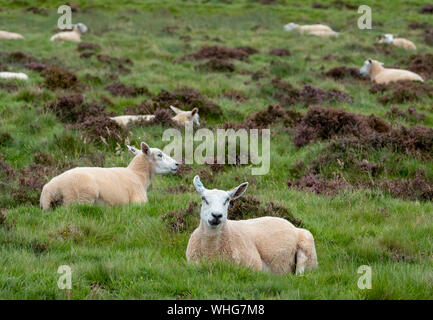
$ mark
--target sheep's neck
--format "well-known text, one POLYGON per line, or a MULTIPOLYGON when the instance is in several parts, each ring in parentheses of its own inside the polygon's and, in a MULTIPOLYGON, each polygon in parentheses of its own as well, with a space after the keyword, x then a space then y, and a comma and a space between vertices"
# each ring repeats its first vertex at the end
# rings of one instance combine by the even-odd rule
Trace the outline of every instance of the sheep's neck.
POLYGON ((207 226, 206 223, 201 220, 200 225, 200 229, 202 234, 202 238, 201 247, 202 251, 210 255, 219 255, 222 251, 228 254, 231 248, 229 242, 230 237, 229 234, 229 229, 226 221, 219 229, 214 229, 207 226))
POLYGON ((376 63, 372 63, 371 67, 370 76, 373 80, 382 70, 383 72, 384 68, 378 64, 376 63))
POLYGON ((140 179, 142 183, 145 187, 147 187, 154 174, 154 168, 150 161, 146 159, 144 155, 138 155, 133 158, 133 159, 127 168, 134 172, 140 179))

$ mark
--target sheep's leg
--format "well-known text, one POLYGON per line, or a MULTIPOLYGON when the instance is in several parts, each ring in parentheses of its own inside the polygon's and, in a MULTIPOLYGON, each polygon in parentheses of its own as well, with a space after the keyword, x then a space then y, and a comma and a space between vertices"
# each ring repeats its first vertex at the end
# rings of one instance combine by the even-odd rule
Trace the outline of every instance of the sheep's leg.
POLYGON ((317 257, 314 243, 314 239, 312 235, 309 231, 304 229, 300 229, 299 232, 298 249, 296 255, 296 274, 301 274, 307 269, 311 269, 317 267, 317 257))

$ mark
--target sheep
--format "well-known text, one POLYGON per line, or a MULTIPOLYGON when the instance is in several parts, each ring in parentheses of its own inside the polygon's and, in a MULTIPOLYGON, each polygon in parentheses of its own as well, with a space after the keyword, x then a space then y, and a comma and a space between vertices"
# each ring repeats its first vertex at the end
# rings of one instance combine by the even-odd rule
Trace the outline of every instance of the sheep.
POLYGON ((299 30, 300 34, 304 34, 304 33, 321 37, 339 36, 338 35, 338 33, 334 31, 328 26, 320 24, 308 25, 303 25, 303 26, 293 23, 289 23, 284 26, 285 31, 291 31, 295 29, 299 30))
POLYGON ((200 214, 201 220, 199 225, 192 234, 187 245, 186 255, 187 261, 197 263, 204 258, 218 258, 231 261, 259 271, 269 271, 282 274, 296 271, 297 274, 302 274, 305 270, 317 267, 317 259, 313 235, 307 230, 296 227, 286 220, 278 217, 263 217, 252 219, 236 221, 227 219, 227 214, 229 203, 243 194, 248 187, 247 181, 229 191, 215 189, 211 190, 206 189, 200 180, 199 176, 194 176, 193 184, 203 200, 200 214))
POLYGON ((416 50, 416 46, 415 45, 412 41, 402 38, 396 38, 391 34, 385 34, 383 35, 382 35, 379 41, 379 43, 393 44, 394 46, 403 48, 407 50, 416 50))
POLYGON ((9 32, 0 30, 0 40, 3 39, 7 40, 24 39, 24 38, 21 34, 9 32))
POLYGON ((72 31, 66 31, 58 33, 54 35, 49 39, 52 41, 66 41, 81 42, 81 34, 85 33, 88 29, 87 26, 81 23, 77 23, 74 27, 72 31))
POLYGON ((363 67, 360 69, 360 73, 364 76, 369 76, 372 81, 378 84, 387 84, 391 82, 401 81, 405 80, 418 81, 424 82, 423 81, 422 77, 417 74, 410 71, 397 69, 392 69, 384 68, 382 63, 375 60, 368 59, 364 63, 363 67))
POLYGON ((0 79, 15 79, 27 81, 28 80, 28 76, 24 73, 6 72, 0 72, 0 79))
MULTIPOLYGON (((180 126, 191 123, 195 123, 200 126, 199 120, 198 109, 194 108, 190 111, 185 111, 177 108, 171 105, 170 108, 176 115, 172 118, 173 122, 180 126)), ((155 119, 155 115, 125 115, 121 116, 111 117, 111 119, 120 125, 126 127, 130 122, 141 121, 149 122, 155 119)))
POLYGON ((106 205, 110 206, 121 205, 131 203, 143 203, 147 202, 147 189, 154 174, 160 174, 175 173, 179 166, 177 162, 157 148, 150 148, 146 143, 142 142, 140 150, 130 146, 126 146, 135 156, 126 168, 120 167, 110 168, 88 167, 78 167, 67 171, 55 177, 45 185, 43 187, 40 199, 40 207, 44 210, 48 210, 58 205, 67 205, 73 203, 80 203, 106 205))

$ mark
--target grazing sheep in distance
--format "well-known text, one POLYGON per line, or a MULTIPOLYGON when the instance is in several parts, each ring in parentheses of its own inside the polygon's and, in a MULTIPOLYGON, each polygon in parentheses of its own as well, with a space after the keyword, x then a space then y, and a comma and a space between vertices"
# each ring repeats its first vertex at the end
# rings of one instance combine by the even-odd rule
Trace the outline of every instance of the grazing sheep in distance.
POLYGON ((87 26, 81 23, 77 23, 74 27, 72 31, 66 31, 58 33, 54 35, 49 39, 52 41, 66 41, 81 42, 81 34, 85 33, 88 29, 87 26))
POLYGON ((393 44, 394 46, 403 48, 407 50, 416 50, 416 46, 415 45, 412 41, 402 38, 396 38, 391 34, 385 34, 383 35, 382 35, 379 41, 379 43, 393 44))
POLYGON ((0 39, 11 40, 19 39, 23 39, 25 38, 21 35, 17 33, 14 33, 0 30, 0 39))
POLYGON ((417 74, 410 71, 397 69, 392 69, 384 68, 382 63, 375 60, 368 59, 364 63, 363 67, 360 69, 360 73, 365 76, 369 76, 372 81, 379 84, 387 84, 391 82, 401 81, 405 80, 418 81, 424 82, 423 81, 422 77, 417 74))
POLYGON ((55 177, 43 187, 40 199, 40 205, 41 209, 48 210, 58 205, 65 205, 73 203, 81 203, 107 205, 111 206, 120 205, 131 203, 143 203, 147 202, 147 189, 155 173, 160 174, 175 173, 178 168, 178 163, 159 149, 150 147, 142 141, 140 150, 130 146, 127 148, 136 155, 126 168, 121 167, 111 168, 87 167, 80 167, 69 170, 55 177))
MULTIPOLYGON (((195 108, 190 111, 185 111, 177 108, 173 106, 170 106, 171 110, 176 114, 172 119, 177 125, 182 126, 189 123, 195 122, 200 127, 199 119, 198 110, 199 109, 195 108)), ((131 122, 142 121, 149 122, 155 119, 155 115, 125 115, 121 116, 111 117, 111 119, 120 125, 125 127, 131 122)))
POLYGON ((269 270, 275 273, 287 273, 296 271, 297 274, 302 274, 305 269, 311 269, 317 267, 317 259, 313 235, 307 230, 296 227, 287 220, 276 217, 265 217, 236 221, 227 219, 227 212, 230 201, 239 197, 247 190, 248 183, 246 182, 229 191, 217 190, 218 189, 209 190, 204 187, 197 175, 192 182, 202 199, 201 220, 199 225, 192 234, 189 240, 186 252, 187 261, 197 262, 203 258, 218 258, 228 260, 261 271, 269 270))
POLYGON ((307 34, 323 37, 338 36, 338 33, 334 31, 328 26, 320 24, 308 25, 303 25, 303 26, 293 23, 289 23, 284 26, 285 31, 291 31, 295 29, 300 31, 299 32, 302 34, 306 33, 307 34))
POLYGON ((26 80, 24 81, 28 80, 28 76, 24 73, 6 72, 0 72, 0 79, 11 79, 26 80))

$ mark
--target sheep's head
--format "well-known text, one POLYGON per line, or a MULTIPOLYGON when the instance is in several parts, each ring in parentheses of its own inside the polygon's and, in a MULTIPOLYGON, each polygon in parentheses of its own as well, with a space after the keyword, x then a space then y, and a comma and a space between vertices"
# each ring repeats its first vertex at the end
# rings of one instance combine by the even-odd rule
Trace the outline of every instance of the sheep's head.
POLYGON ((186 123, 193 122, 197 124, 197 126, 201 126, 200 125, 199 121, 198 108, 195 108, 190 111, 185 111, 177 108, 173 106, 170 106, 171 110, 177 115, 172 119, 179 125, 185 125, 186 123))
POLYGON ((88 27, 82 23, 77 23, 79 24, 76 24, 74 28, 75 30, 79 30, 81 34, 86 33, 88 31, 88 27))
POLYGON ((380 39, 379 42, 380 43, 392 44, 393 40, 394 40, 394 36, 391 34, 383 34, 380 39))
POLYGON ((199 176, 195 176, 193 182, 194 185, 197 191, 200 195, 202 199, 201 213, 200 214, 201 218, 207 227, 214 229, 218 229, 224 224, 227 219, 227 214, 230 201, 240 197, 246 190, 249 182, 245 182, 233 189, 229 191, 214 189, 210 190, 206 189, 200 180, 199 176))
POLYGON ((179 165, 176 160, 170 157, 158 148, 151 148, 144 142, 142 142, 140 150, 132 146, 127 145, 128 149, 134 154, 138 157, 145 157, 145 159, 152 163, 155 171, 154 172, 158 174, 162 174, 173 173, 177 172, 179 165))
POLYGON ((287 31, 291 31, 297 28, 299 25, 292 22, 287 24, 284 27, 285 30, 287 31))
POLYGON ((368 76, 370 73, 372 62, 372 61, 373 60, 369 59, 365 61, 361 69, 360 70, 360 74, 364 76, 368 76))

